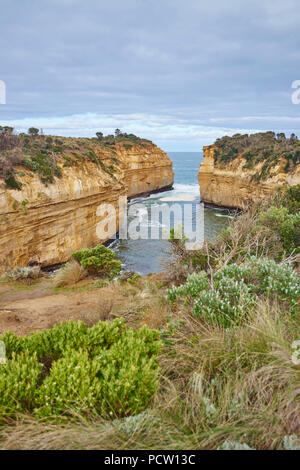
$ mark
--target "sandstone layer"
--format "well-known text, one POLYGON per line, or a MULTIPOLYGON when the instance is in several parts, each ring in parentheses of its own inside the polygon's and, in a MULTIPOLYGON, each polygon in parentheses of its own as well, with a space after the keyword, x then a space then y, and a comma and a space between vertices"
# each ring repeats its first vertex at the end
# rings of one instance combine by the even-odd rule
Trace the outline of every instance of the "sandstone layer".
POLYGON ((203 146, 203 151, 204 161, 201 163, 198 174, 198 180, 200 188, 200 195, 203 202, 219 206, 244 209, 250 202, 256 202, 268 196, 281 185, 295 185, 300 183, 300 164, 291 172, 287 174, 284 170, 284 162, 280 160, 274 168, 271 175, 267 179, 257 182, 251 178, 261 170, 262 162, 250 170, 244 168, 246 161, 243 157, 237 158, 223 166, 215 162, 214 158, 215 146, 203 146))
MULTIPOLYGON (((91 247, 106 240, 99 240, 96 230, 97 225, 104 217, 97 215, 97 208, 102 204, 112 204, 119 215, 119 196, 131 197, 169 187, 173 184, 173 176, 172 164, 167 154, 150 142, 143 145, 131 145, 117 144, 113 154, 107 150, 99 149, 96 144, 92 144, 94 153, 101 154, 101 167, 83 157, 77 164, 65 167, 64 163, 66 156, 59 157, 57 164, 62 170, 62 177, 47 185, 43 184, 38 175, 21 167, 16 168, 21 178, 22 186, 21 190, 8 189, 3 178, 0 179, 0 273, 17 266, 24 266, 36 263, 46 266, 57 264, 68 260, 72 252, 87 247, 91 247)), ((107 233, 107 240, 114 233, 107 233)))

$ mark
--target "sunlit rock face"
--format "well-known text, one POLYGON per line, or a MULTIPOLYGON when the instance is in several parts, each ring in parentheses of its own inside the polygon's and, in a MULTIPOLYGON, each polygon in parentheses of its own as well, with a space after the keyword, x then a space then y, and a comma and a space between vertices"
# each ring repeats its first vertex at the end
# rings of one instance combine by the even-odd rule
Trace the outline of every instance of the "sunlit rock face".
POLYGON ((251 181, 251 177, 260 171, 263 163, 259 163, 250 170, 244 170, 245 159, 240 157, 236 158, 231 162, 221 166, 214 160, 215 145, 203 146, 204 161, 201 163, 198 174, 198 180, 200 187, 201 201, 215 205, 242 209, 248 206, 252 202, 258 201, 270 195, 275 189, 284 184, 289 185, 295 185, 300 183, 300 164, 292 172, 284 173, 284 161, 279 161, 277 165, 273 168, 272 175, 265 180, 257 182, 251 181))
MULTIPOLYGON (((113 158, 110 151, 101 149, 95 144, 89 144, 89 149, 92 145, 95 153, 101 155, 102 166, 96 165, 84 157, 77 165, 65 168, 63 164, 63 155, 59 157, 58 164, 62 170, 62 177, 47 185, 43 184, 38 175, 28 171, 22 167, 16 168, 16 171, 22 171, 22 176, 17 178, 23 183, 20 191, 6 188, 4 179, 0 177, 0 273, 17 266, 25 266, 34 262, 49 266, 66 261, 74 251, 87 247, 91 247, 101 242, 97 234, 97 226, 105 216, 99 215, 98 207, 102 204, 110 204, 114 206, 117 217, 116 231, 118 230, 119 196, 131 197, 172 186, 174 177, 171 162, 167 154, 150 142, 143 145, 129 145, 117 144, 113 158)), ((108 239, 113 235, 113 225, 109 224, 108 239)))

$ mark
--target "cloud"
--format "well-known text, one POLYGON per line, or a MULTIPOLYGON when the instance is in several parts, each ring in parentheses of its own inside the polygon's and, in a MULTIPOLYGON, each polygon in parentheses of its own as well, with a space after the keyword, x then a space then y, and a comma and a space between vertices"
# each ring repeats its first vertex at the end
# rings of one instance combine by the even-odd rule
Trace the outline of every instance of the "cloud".
MULTIPOLYGON (((0 54, 0 79, 7 83, 7 104, 0 107, 0 121, 40 123, 57 122, 61 131, 69 129, 70 117, 77 116, 101 116, 96 123, 120 122, 147 132, 147 137, 172 147, 190 145, 191 139, 198 139, 197 144, 224 131, 233 132, 245 127, 250 131, 258 128, 298 132, 300 107, 291 103, 291 83, 299 78, 300 40, 299 30, 300 10, 298 1, 258 0, 213 0, 209 2, 190 0, 148 0, 136 0, 101 2, 97 0, 50 0, 42 5, 39 0, 25 0, 17 5, 8 0, 3 0, 1 4, 0 27, 2 44, 0 54), (143 116, 147 127, 141 127, 138 120, 134 123, 132 116, 143 116), (194 132, 206 129, 213 129, 211 134, 194 136, 194 132)), ((94 132, 87 126, 94 124, 88 118, 83 126, 75 123, 72 132, 94 132)))
POLYGON ((106 134, 112 134, 116 128, 121 128, 121 130, 148 138, 167 150, 188 150, 200 151, 203 145, 211 144, 215 139, 224 135, 232 135, 236 133, 248 133, 261 131, 259 129, 218 127, 215 127, 203 124, 195 124, 172 116, 136 114, 121 114, 113 116, 89 113, 91 114, 67 116, 59 118, 30 118, 14 121, 5 121, 4 124, 14 126, 17 132, 26 132, 30 126, 36 126, 41 129, 46 133, 51 135, 80 136, 90 137, 95 136, 95 133, 100 130, 106 134))

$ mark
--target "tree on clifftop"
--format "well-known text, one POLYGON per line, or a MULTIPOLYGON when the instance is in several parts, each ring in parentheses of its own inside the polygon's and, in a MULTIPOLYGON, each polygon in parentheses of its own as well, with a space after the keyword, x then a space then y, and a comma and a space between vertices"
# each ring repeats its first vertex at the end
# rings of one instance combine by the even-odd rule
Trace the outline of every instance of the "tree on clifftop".
POLYGON ((28 129, 28 134, 32 136, 37 136, 39 133, 39 129, 35 128, 36 127, 32 127, 28 129))
POLYGON ((103 133, 101 132, 96 132, 96 136, 98 140, 102 140, 103 138, 103 133))

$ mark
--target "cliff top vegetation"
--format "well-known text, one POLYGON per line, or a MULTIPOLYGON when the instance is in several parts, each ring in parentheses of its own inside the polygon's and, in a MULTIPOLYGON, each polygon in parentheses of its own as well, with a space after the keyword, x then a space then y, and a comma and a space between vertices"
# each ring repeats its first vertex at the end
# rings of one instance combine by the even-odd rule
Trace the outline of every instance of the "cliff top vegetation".
POLYGON ((0 126, 0 177, 4 178, 7 187, 11 189, 21 189, 22 183, 18 177, 24 176, 22 171, 17 173, 16 167, 21 166, 31 174, 36 172, 44 184, 53 183, 55 177, 62 177, 62 167, 69 167, 77 164, 86 159, 97 165, 101 166, 104 171, 113 176, 119 162, 116 156, 118 147, 123 146, 126 150, 130 150, 134 146, 139 146, 144 147, 150 144, 153 145, 151 141, 138 137, 133 134, 122 133, 119 129, 115 129, 115 134, 106 136, 101 132, 97 132, 95 137, 91 138, 81 138, 63 137, 44 135, 42 131, 34 127, 29 128, 27 134, 23 133, 17 134, 14 132, 14 128, 6 126, 0 126), (108 159, 112 160, 109 162, 103 162, 108 159))
POLYGON ((250 135, 246 134, 236 134, 231 137, 227 136, 217 139, 215 143, 216 149, 214 156, 215 162, 223 166, 231 162, 239 156, 245 159, 244 169, 254 169, 257 164, 263 163, 259 171, 253 175, 253 179, 257 181, 265 179, 272 174, 272 169, 281 161, 283 169, 286 173, 292 172, 300 162, 300 142, 297 136, 293 134, 288 138, 282 133, 275 134, 273 131, 263 132, 250 135))

